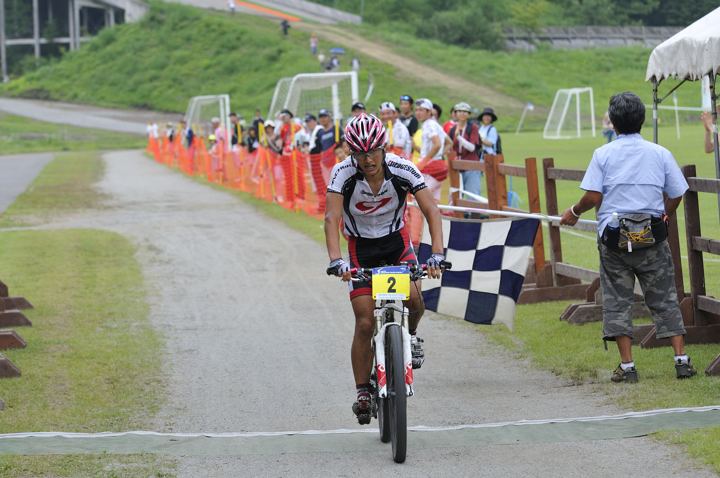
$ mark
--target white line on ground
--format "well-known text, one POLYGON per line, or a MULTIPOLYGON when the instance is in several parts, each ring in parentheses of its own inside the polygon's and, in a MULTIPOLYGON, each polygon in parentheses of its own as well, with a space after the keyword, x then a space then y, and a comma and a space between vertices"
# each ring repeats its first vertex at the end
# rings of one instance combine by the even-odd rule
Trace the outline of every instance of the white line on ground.
MULTIPOLYGON (((32 432, 0 434, 0 439, 37 438, 55 437, 60 438, 102 438, 134 435, 139 436, 157 436, 175 438, 243 438, 266 437, 296 435, 322 435, 368 433, 377 433, 376 429, 337 429, 329 430, 278 431, 272 432, 250 432, 198 433, 139 431, 87 433, 61 432, 32 432)), ((638 412, 630 412, 622 414, 584 417, 544 419, 511 421, 482 424, 470 424, 450 426, 420 426, 408 427, 408 431, 419 432, 431 432, 493 428, 513 426, 528 426, 552 424, 556 423, 591 422, 632 419, 683 413, 699 413, 720 410, 720 405, 713 405, 709 406, 661 409, 638 412)))

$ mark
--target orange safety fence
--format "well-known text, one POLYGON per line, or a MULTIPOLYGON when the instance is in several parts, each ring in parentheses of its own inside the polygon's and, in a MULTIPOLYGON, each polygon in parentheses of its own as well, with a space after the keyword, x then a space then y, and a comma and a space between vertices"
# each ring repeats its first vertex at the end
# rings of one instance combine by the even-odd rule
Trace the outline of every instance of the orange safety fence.
POLYGON ((247 192, 262 200, 277 203, 283 207, 295 211, 302 211, 313 217, 322 217, 325 209, 325 193, 331 170, 335 163, 335 157, 332 149, 320 155, 311 155, 294 150, 280 155, 265 147, 261 146, 250 154, 245 147, 235 147, 228 152, 221 141, 208 148, 203 138, 196 136, 190 146, 184 145, 180 135, 176 135, 172 141, 168 137, 159 138, 149 137, 147 151, 157 162, 179 170, 187 175, 204 177, 208 181, 232 189, 247 192))
MULTIPOLYGON (((175 135, 172 141, 168 137, 159 138, 149 137, 147 151, 157 162, 178 170, 187 175, 203 177, 208 181, 235 190, 246 192, 261 200, 276 203, 289 210, 303 212, 312 217, 322 218, 325 211, 325 194, 331 171, 336 161, 333 147, 320 154, 308 154, 295 150, 277 153, 262 145, 250 154, 245 147, 234 147, 231 151, 227 151, 222 141, 208 147, 202 137, 195 136, 191 145, 185 146, 180 135, 175 135)), ((418 245, 423 230, 423 215, 417 207, 407 207, 405 214, 405 220, 413 244, 418 245)))

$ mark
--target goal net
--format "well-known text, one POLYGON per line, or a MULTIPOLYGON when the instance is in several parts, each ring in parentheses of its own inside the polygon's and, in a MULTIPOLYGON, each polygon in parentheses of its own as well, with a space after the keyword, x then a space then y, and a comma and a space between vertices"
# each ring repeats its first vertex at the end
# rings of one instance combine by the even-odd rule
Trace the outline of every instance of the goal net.
POLYGON ((357 71, 348 72, 306 73, 279 80, 276 87, 268 114, 268 118, 275 118, 281 110, 288 109, 296 116, 301 116, 307 113, 316 115, 320 109, 326 109, 332 112, 334 118, 339 119, 349 116, 352 104, 358 100, 358 82, 357 71))
MULTIPOLYGON (((229 118, 230 111, 230 98, 227 93, 222 95, 215 95, 197 96, 190 99, 186 113, 185 119, 192 128, 195 134, 205 138, 214 132, 210 121, 215 117, 219 118, 221 125, 226 132, 226 137, 229 138, 231 129, 229 118)), ((228 149, 231 142, 227 141, 228 149)))
POLYGON ((580 88, 559 89, 556 93, 544 127, 543 138, 548 139, 563 139, 578 138, 590 134, 595 137, 596 131, 593 89, 589 87, 580 88))

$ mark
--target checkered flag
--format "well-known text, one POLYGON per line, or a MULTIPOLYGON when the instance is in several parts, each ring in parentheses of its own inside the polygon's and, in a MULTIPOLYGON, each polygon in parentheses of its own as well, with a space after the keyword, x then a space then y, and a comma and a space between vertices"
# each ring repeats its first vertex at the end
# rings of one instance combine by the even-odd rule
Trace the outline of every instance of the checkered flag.
MULTIPOLYGON (((452 269, 444 272, 441 280, 423 280, 423 296, 426 308, 442 314, 458 317, 477 324, 505 323, 512 330, 516 302, 521 291, 531 251, 540 222, 536 219, 492 220, 482 222, 451 219, 443 216, 443 238, 446 260, 452 263, 452 269)), ((431 254, 431 242, 429 232, 426 224, 418 253, 419 262, 425 263, 431 254)))

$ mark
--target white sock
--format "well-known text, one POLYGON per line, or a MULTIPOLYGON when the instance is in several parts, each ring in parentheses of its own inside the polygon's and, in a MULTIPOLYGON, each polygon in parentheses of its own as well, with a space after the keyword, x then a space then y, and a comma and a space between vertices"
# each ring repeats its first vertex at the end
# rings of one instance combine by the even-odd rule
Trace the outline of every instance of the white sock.
POLYGON ((684 354, 686 355, 675 355, 675 362, 678 364, 687 364, 689 360, 689 359, 688 355, 684 354))
POLYGON ((625 371, 631 368, 634 368, 635 366, 634 362, 632 361, 627 363, 621 362, 620 366, 623 371, 625 371))

